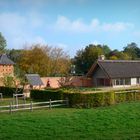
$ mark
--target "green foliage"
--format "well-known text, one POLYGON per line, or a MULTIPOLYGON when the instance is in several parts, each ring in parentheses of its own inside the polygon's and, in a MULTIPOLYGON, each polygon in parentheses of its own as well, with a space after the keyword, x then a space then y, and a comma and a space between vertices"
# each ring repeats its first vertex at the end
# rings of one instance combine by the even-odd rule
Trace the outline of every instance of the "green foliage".
POLYGON ((50 100, 55 100, 62 99, 62 94, 61 90, 55 90, 49 89, 51 90, 31 90, 31 98, 35 100, 41 100, 46 101, 52 99, 50 100))
POLYGON ((77 91, 73 92, 67 91, 63 89, 57 89, 53 90, 51 89, 49 90, 32 90, 31 93, 31 98, 34 100, 41 100, 46 101, 50 99, 54 100, 63 99, 65 100, 66 98, 70 101, 69 102, 70 107, 83 108, 90 108, 94 107, 105 106, 112 105, 117 103, 129 101, 140 100, 140 93, 134 93, 136 92, 128 93, 122 90, 122 93, 114 93, 113 91, 107 92, 94 93, 90 93, 86 94, 87 93, 81 93, 77 91), (136 95, 138 94, 139 96, 136 95))
POLYGON ((18 63, 20 59, 21 55, 23 51, 22 49, 16 50, 17 49, 13 49, 11 50, 7 50, 7 54, 8 56, 13 62, 18 63))
POLYGON ((19 88, 18 89, 9 87, 0 87, 0 93, 2 93, 4 98, 7 97, 13 97, 13 95, 17 90, 17 94, 18 92, 19 94, 23 92, 23 89, 19 88))
POLYGON ((105 53, 109 50, 107 50, 107 46, 98 45, 94 45, 90 44, 89 46, 86 46, 84 50, 79 50, 76 55, 74 59, 74 64, 76 67, 76 73, 86 74, 89 69, 94 62, 98 59, 98 57, 104 53, 105 53), (103 48, 104 46, 104 50, 103 48))
POLYGON ((107 59, 114 60, 125 60, 140 59, 140 49, 137 45, 137 44, 133 42, 124 47, 124 50, 120 51, 116 49, 112 50, 106 45, 93 45, 91 44, 85 47, 85 49, 79 50, 78 50, 76 55, 72 61, 75 66, 76 75, 77 74, 86 74, 88 70, 89 70, 93 63, 95 63, 100 55, 105 55, 106 60, 107 59))
POLYGON ((136 43, 133 42, 129 44, 125 47, 124 48, 124 52, 128 54, 131 58, 131 59, 135 59, 140 58, 140 48, 138 47, 136 43))
POLYGON ((5 87, 15 87, 15 81, 14 77, 9 75, 5 75, 2 79, 3 83, 5 87))
POLYGON ((6 41, 1 32, 0 33, 0 53, 4 53, 7 45, 6 42, 6 41))

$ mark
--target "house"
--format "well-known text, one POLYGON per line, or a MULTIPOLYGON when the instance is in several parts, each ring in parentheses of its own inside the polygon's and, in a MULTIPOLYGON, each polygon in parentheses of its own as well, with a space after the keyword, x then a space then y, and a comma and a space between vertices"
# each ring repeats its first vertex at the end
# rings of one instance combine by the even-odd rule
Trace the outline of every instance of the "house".
POLYGON ((6 75, 14 76, 14 65, 15 63, 11 60, 8 58, 6 54, 1 54, 0 57, 0 77, 4 77, 6 75))
POLYGON ((97 62, 93 64, 89 71, 88 72, 86 76, 92 78, 92 85, 96 87, 100 87, 105 86, 105 87, 109 86, 114 87, 124 87, 135 86, 140 85, 140 61, 134 60, 97 60, 97 62))

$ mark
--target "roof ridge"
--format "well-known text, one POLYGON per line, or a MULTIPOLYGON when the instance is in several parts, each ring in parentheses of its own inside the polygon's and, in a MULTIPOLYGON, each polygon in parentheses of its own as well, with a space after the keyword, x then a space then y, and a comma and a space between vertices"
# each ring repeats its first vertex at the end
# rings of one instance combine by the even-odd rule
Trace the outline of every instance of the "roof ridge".
POLYGON ((140 60, 98 60, 98 62, 140 62, 140 60))

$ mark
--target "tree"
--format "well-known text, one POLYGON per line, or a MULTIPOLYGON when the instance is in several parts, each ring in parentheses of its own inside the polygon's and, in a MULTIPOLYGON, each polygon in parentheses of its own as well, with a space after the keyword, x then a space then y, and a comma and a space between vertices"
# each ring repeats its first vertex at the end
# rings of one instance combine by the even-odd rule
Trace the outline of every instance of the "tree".
POLYGON ((70 59, 66 52, 64 52, 62 48, 54 47, 53 46, 50 50, 49 54, 50 58, 50 63, 51 61, 50 68, 50 72, 51 76, 59 76, 66 75, 70 72, 70 68, 71 64, 70 59))
POLYGON ((5 52, 6 46, 7 46, 6 41, 1 32, 0 33, 0 53, 1 53, 5 52))
POLYGON ((109 54, 109 59, 112 60, 130 60, 131 58, 127 53, 120 51, 119 51, 115 49, 116 50, 111 51, 109 54))
POLYGON ((16 81, 14 77, 9 75, 5 75, 1 80, 2 80, 5 87, 15 87, 16 83, 16 81))
POLYGON ((103 52, 107 59, 109 56, 109 52, 110 54, 111 50, 107 45, 104 45, 102 46, 103 52))
POLYGON ((31 46, 30 48, 22 51, 21 56, 18 63, 20 68, 21 69, 26 73, 37 73, 41 75, 42 76, 46 76, 48 72, 48 68, 49 58, 43 50, 43 48, 42 50, 38 44, 35 45, 31 46))
POLYGON ((20 57, 18 64, 20 69, 21 69, 25 72, 23 73, 37 73, 41 76, 57 76, 64 75, 70 71, 70 61, 69 57, 68 57, 66 52, 63 51, 63 49, 59 48, 48 47, 47 45, 35 44, 30 47, 27 47, 29 48, 23 50, 20 57))
POLYGON ((104 54, 103 50, 102 46, 103 47, 102 45, 94 45, 90 44, 90 45, 85 47, 85 49, 81 50, 78 51, 74 59, 74 64, 76 67, 75 66, 76 70, 76 73, 79 74, 86 74, 89 69, 92 65, 98 58, 100 55, 104 54))
POLYGON ((132 59, 134 59, 132 60, 140 58, 140 49, 137 45, 137 44, 133 42, 129 44, 125 47, 124 48, 124 52, 128 54, 131 58, 132 59))
POLYGON ((16 63, 18 63, 19 60, 21 56, 23 50, 21 49, 15 50, 17 49, 13 49, 11 50, 7 50, 7 54, 10 59, 16 63))

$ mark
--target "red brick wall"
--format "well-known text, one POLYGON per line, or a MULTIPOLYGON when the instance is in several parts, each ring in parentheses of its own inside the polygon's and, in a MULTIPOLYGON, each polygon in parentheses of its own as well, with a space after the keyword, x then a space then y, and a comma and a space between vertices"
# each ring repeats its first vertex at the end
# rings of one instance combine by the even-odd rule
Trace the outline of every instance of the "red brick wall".
POLYGON ((7 75, 13 75, 14 71, 14 69, 13 65, 0 65, 0 76, 7 75))
MULTIPOLYGON (((71 77, 70 81, 67 83, 65 84, 67 85, 71 85, 75 87, 92 87, 93 86, 92 81, 92 79, 86 78, 82 76, 74 76, 76 77, 71 77)), ((63 77, 42 77, 41 79, 45 86, 47 85, 47 83, 48 79, 50 83, 50 87, 55 88, 59 88, 60 86, 58 80, 59 80, 63 77)))
POLYGON ((74 76, 76 77, 72 77, 72 80, 71 78, 70 84, 76 87, 89 87, 93 86, 92 81, 91 79, 81 76, 74 76))

